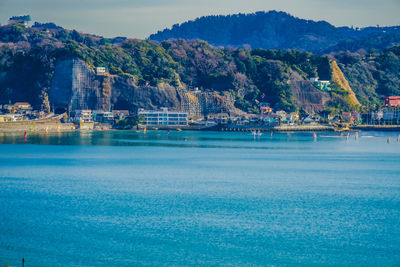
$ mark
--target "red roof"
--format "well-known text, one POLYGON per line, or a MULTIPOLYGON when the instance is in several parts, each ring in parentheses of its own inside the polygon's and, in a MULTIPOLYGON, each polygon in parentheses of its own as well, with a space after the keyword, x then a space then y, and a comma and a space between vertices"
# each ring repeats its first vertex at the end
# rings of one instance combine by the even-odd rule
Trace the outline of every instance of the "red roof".
POLYGON ((384 107, 391 107, 391 106, 395 107, 400 106, 400 96, 392 96, 388 97, 384 97, 385 102, 383 106, 384 107))
POLYGON ((391 100, 400 100, 400 96, 390 96, 388 97, 383 97, 386 101, 386 99, 391 100))

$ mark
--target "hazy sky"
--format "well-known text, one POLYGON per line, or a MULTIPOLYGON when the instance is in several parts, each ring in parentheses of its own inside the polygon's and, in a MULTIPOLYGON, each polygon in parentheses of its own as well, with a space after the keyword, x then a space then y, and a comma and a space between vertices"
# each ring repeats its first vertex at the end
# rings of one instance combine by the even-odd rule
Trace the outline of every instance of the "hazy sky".
POLYGON ((360 27, 374 25, 400 25, 400 0, 0 0, 0 24, 6 24, 9 17, 16 15, 31 14, 32 21, 45 22, 52 22, 69 29, 76 29, 81 32, 92 33, 108 37, 123 36, 134 38, 147 38, 150 34, 175 24, 206 15, 244 13, 265 10, 281 10, 304 19, 325 20, 337 26, 352 25, 360 27))

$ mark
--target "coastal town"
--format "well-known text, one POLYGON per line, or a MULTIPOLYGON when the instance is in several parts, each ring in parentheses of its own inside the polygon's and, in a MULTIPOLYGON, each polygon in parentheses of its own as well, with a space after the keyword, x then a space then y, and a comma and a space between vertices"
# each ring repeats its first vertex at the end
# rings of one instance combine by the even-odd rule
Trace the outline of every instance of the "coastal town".
POLYGON ((79 266, 368 266, 400 266, 400 0, 358 1, 289 0, 211 1, 47 0, 0 0, 0 267, 79 266))
MULTIPOLYGON (((52 112, 47 113, 33 109, 29 102, 17 102, 13 104, 6 104, 0 105, 0 131, 54 131, 87 130, 136 129, 156 130, 161 129, 198 130, 239 131, 249 131, 258 130, 262 131, 287 130, 314 131, 362 129, 398 129, 400 124, 400 96, 384 97, 382 105, 378 110, 366 113, 352 112, 343 112, 333 115, 315 114, 311 115, 299 112, 293 112, 289 113, 282 110, 275 110, 266 103, 259 103, 259 113, 246 113, 230 105, 222 105, 206 103, 193 103, 188 100, 179 111, 163 107, 153 110, 139 108, 136 113, 128 110, 115 110, 107 111, 86 109, 82 110, 74 110, 68 113, 56 114, 52 112), (213 113, 209 111, 219 111, 213 113)), ((197 89, 193 92, 199 94, 199 90, 197 89)))
MULTIPOLYGON (((21 85, 19 89, 12 84, 4 90, 0 104, 0 131, 54 131, 130 129, 143 130, 173 129, 186 130, 246 131, 340 131, 364 129, 393 130, 400 129, 400 98, 394 90, 379 96, 373 101, 365 101, 361 104, 338 65, 335 58, 322 57, 317 59, 309 55, 291 51, 255 51, 253 55, 247 50, 234 52, 224 51, 238 57, 236 61, 244 60, 241 64, 253 56, 254 64, 264 56, 266 61, 262 64, 270 64, 272 72, 275 67, 270 60, 276 60, 276 64, 288 64, 292 66, 286 72, 281 69, 268 78, 261 67, 257 73, 261 76, 252 81, 254 74, 239 70, 239 64, 230 75, 225 77, 223 73, 203 76, 203 83, 194 84, 194 73, 187 77, 185 72, 178 75, 175 70, 162 79, 156 72, 140 76, 133 66, 126 72, 122 71, 123 62, 114 65, 97 57, 104 54, 93 53, 97 60, 86 60, 82 53, 84 47, 77 49, 75 54, 55 60, 54 69, 47 77, 46 86, 38 87, 32 97, 20 92, 32 90, 28 85, 21 85), (304 65, 304 71, 299 67, 304 65)), ((32 35, 41 33, 43 37, 61 38, 58 34, 65 33, 62 28, 50 23, 46 24, 36 23, 30 26, 30 15, 11 17, 5 28, 17 29, 21 32, 32 31, 32 35)), ((115 38, 113 46, 128 49, 132 46, 140 58, 134 60, 147 65, 151 60, 144 57, 155 55, 171 46, 171 44, 154 51, 146 42, 138 46, 137 41, 128 42, 124 39, 115 38)), ((99 40, 99 47, 107 45, 100 40, 71 31, 72 42, 87 40, 89 47, 99 40)), ((173 50, 166 58, 179 55, 184 51, 173 50)), ((197 67, 207 66, 208 62, 198 62, 197 67)), ((163 69, 153 65, 154 70, 163 69)), ((23 71, 17 74, 30 74, 23 71)), ((143 73, 151 68, 145 67, 143 73)), ((360 91, 363 86, 356 86, 360 91)))

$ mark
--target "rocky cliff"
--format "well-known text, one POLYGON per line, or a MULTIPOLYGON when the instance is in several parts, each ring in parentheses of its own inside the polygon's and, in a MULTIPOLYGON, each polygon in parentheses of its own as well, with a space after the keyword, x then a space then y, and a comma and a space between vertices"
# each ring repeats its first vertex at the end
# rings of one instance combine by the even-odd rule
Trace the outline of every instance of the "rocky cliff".
POLYGON ((11 102, 24 101, 30 102, 37 109, 48 110, 47 96, 49 96, 51 108, 62 110, 91 109, 96 110, 127 109, 135 111, 139 108, 153 109, 165 106, 174 109, 181 109, 195 114, 222 111, 221 107, 239 108, 246 112, 258 112, 260 102, 269 103, 273 109, 289 111, 304 110, 310 113, 323 111, 354 110, 359 108, 358 100, 365 106, 378 107, 382 96, 400 94, 398 77, 400 62, 400 46, 389 49, 381 53, 339 53, 328 56, 320 56, 307 52, 278 50, 221 48, 216 48, 203 41, 170 40, 159 43, 134 39, 125 39, 119 42, 96 36, 61 29, 29 28, 19 25, 0 26, 0 104, 11 102), (308 81, 311 77, 318 77, 322 80, 330 80, 333 90, 328 92, 317 91, 308 81), (94 71, 96 66, 105 67, 110 74, 97 75, 94 71), (203 94, 193 98, 188 92, 196 91, 198 87, 203 94), (339 64, 332 63, 335 59, 339 64))
POLYGON ((54 109, 77 110, 87 109, 108 111, 111 109, 110 96, 106 94, 103 94, 103 84, 106 84, 110 77, 96 75, 93 70, 90 69, 84 61, 75 58, 60 61, 56 65, 49 96, 50 96, 50 103, 54 109))
POLYGON ((234 109, 234 100, 231 94, 227 92, 221 95, 216 92, 199 92, 194 95, 185 88, 181 87, 175 87, 165 83, 160 83, 156 86, 144 85, 138 86, 135 80, 129 75, 111 75, 107 73, 99 75, 94 72, 84 61, 76 58, 59 61, 56 65, 55 70, 50 91, 50 104, 57 112, 72 111, 85 109, 109 111, 113 109, 117 109, 130 110, 135 112, 140 108, 153 110, 165 107, 175 110, 179 110, 187 112, 191 115, 200 115, 209 113, 225 111, 234 109))
POLYGON ((181 105, 181 98, 177 88, 164 84, 157 86, 137 86, 130 76, 121 76, 105 74, 98 75, 82 60, 75 58, 60 61, 56 65, 54 75, 50 91, 50 103, 53 108, 59 111, 66 110, 72 111, 85 109, 109 111, 112 109, 127 109, 135 111, 139 108, 154 109, 161 107, 168 107, 174 109, 179 109, 181 105))
POLYGON ((111 99, 112 105, 114 109, 127 109, 132 111, 136 111, 140 108, 151 109, 156 109, 162 107, 167 107, 175 110, 179 110, 181 105, 181 96, 177 88, 166 84, 160 84, 157 86, 136 86, 133 80, 127 77, 112 77, 111 82, 112 94, 111 99))

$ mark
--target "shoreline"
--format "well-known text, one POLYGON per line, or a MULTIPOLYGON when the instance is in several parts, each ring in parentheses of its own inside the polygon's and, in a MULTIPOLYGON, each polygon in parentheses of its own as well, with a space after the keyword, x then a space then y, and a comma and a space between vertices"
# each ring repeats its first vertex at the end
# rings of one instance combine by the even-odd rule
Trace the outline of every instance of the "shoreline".
POLYGON ((41 119, 43 120, 38 120, 11 122, 0 122, 0 133, 23 132, 28 132, 32 133, 37 132, 63 132, 86 131, 106 131, 104 130, 117 131, 129 130, 136 131, 152 130, 167 131, 209 131, 232 132, 251 132, 255 131, 266 132, 338 132, 361 131, 376 131, 391 132, 400 131, 400 125, 362 125, 346 127, 336 127, 332 125, 281 125, 272 127, 258 126, 246 126, 224 125, 203 126, 198 125, 194 126, 145 126, 141 125, 135 126, 130 129, 122 129, 112 128, 100 127, 100 129, 94 127, 95 123, 87 123, 80 125, 80 127, 72 123, 61 123, 61 121, 56 119, 41 119))

